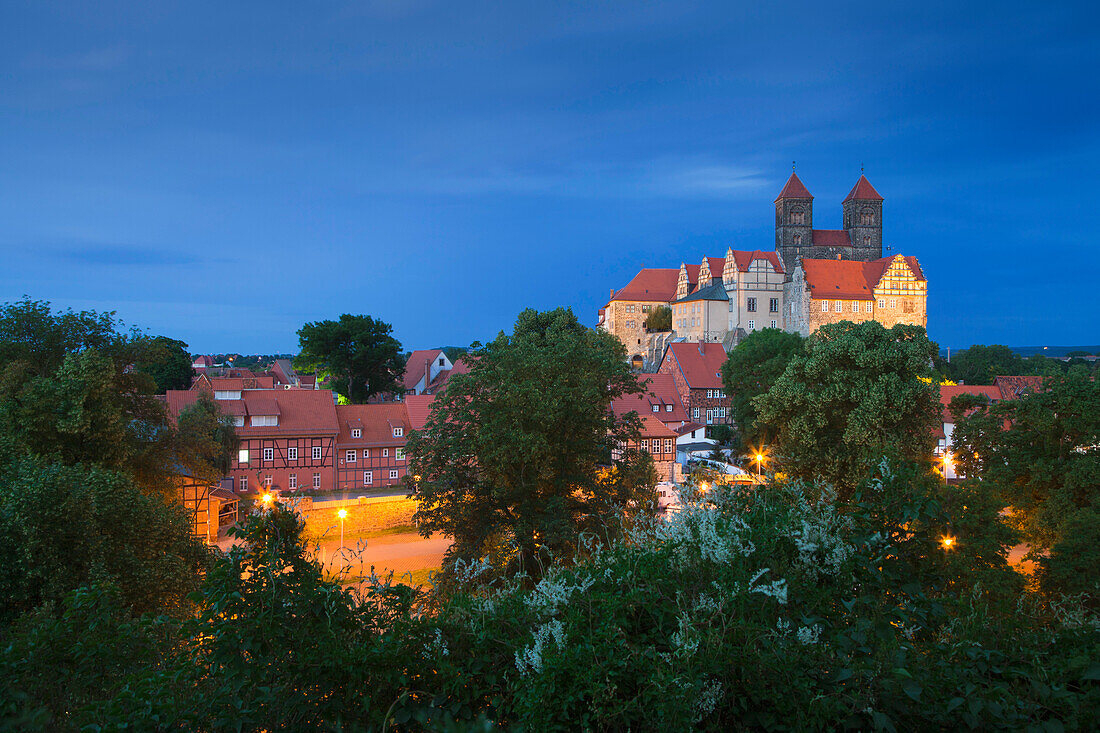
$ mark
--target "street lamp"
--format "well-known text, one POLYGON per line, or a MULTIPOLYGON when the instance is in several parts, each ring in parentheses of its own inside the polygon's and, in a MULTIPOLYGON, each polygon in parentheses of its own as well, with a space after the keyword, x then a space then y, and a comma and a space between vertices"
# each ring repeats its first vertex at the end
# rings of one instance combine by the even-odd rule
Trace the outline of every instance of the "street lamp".
POLYGON ((270 507, 274 499, 274 497, 270 492, 266 492, 262 497, 262 502, 265 507, 270 507))
POLYGON ((341 530, 341 541, 340 546, 341 552, 344 548, 344 520, 347 515, 347 510, 342 508, 338 510, 337 514, 340 520, 341 530))
POLYGON ((942 536, 940 541, 941 545, 945 551, 951 551, 955 546, 956 542, 956 538, 953 536, 947 535, 942 536))
POLYGON ((757 465, 757 469, 758 477, 762 476, 761 475, 762 465, 766 457, 759 449, 753 457, 753 459, 757 465))
POLYGON ((943 455, 943 471, 945 482, 946 486, 948 482, 948 469, 950 458, 950 453, 945 448, 943 455))

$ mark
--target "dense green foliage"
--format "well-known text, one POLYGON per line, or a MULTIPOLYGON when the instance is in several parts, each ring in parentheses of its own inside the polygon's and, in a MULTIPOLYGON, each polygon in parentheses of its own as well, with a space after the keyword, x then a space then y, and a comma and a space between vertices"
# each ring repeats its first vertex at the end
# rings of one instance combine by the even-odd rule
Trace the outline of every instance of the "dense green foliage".
MULTIPOLYGON (((974 345, 967 349, 954 352, 949 363, 938 359, 937 366, 942 375, 951 380, 969 385, 991 385, 995 376, 1009 376, 1028 375, 1043 376, 1064 374, 1073 368, 1083 368, 1095 374, 1100 363, 1073 357, 1066 361, 1046 357, 1041 354, 1024 357, 1004 345, 974 345)), ((1071 357, 1085 355, 1084 352, 1069 352, 1071 357)))
POLYGON ((315 373, 318 380, 324 380, 328 386, 352 403, 364 403, 372 396, 385 393, 404 394, 402 378, 405 366, 400 342, 392 336, 392 326, 369 316, 342 314, 338 321, 329 320, 307 323, 298 331, 300 352, 293 362, 296 370, 315 373))
POLYGON ((828 489, 797 482, 744 493, 715 488, 670 519, 637 524, 622 538, 605 544, 588 534, 575 558, 558 558, 539 582, 485 580, 490 563, 459 564, 448 594, 423 596, 408 587, 368 581, 355 593, 323 579, 320 568, 306 557, 297 516, 278 507, 255 517, 244 531, 245 545, 218 561, 199 598, 199 616, 181 625, 132 621, 115 612, 105 591, 79 592, 65 604, 66 625, 47 617, 30 617, 13 632, 0 655, 0 721, 30 729, 75 729, 92 723, 105 730, 167 727, 208 730, 557 730, 906 729, 1089 730, 1100 710, 1100 621, 1072 603, 1049 605, 1021 592, 1019 578, 1005 563, 1005 542, 982 529, 998 522, 995 508, 951 501, 951 490, 923 476, 883 467, 842 507, 828 489), (959 538, 949 551, 940 542, 946 532, 959 538))
POLYGON ((775 436, 769 434, 766 426, 757 424, 757 412, 753 400, 770 389, 783 373, 791 359, 802 350, 805 340, 798 334, 770 328, 751 332, 730 352, 722 368, 722 380, 730 400, 730 414, 738 430, 742 447, 758 446, 771 443, 775 436))
POLYGON ((174 476, 182 466, 201 466, 203 462, 190 452, 217 426, 217 421, 187 419, 179 430, 170 425, 151 376, 132 366, 148 362, 163 346, 135 331, 121 333, 111 314, 52 312, 48 303, 26 300, 0 306, 0 558, 0 593, 6 599, 0 616, 5 621, 40 605, 58 601, 71 590, 94 583, 110 583, 116 588, 120 603, 135 611, 181 612, 208 558, 205 549, 191 538, 189 524, 175 496, 174 476))
POLYGON ((181 341, 162 336, 158 336, 151 339, 148 347, 134 367, 152 378, 155 384, 156 393, 163 393, 168 390, 182 390, 190 388, 193 373, 191 356, 187 350, 187 344, 181 341))
POLYGON ((648 315, 645 320, 645 326, 648 331, 653 332, 663 332, 672 330, 672 311, 670 307, 666 306, 655 306, 648 315))
POLYGON ((440 531, 454 538, 449 559, 479 557, 498 551, 505 563, 533 572, 540 546, 558 554, 572 547, 580 530, 598 530, 631 505, 637 509, 656 499, 650 456, 632 448, 612 457, 617 446, 637 436, 637 419, 618 420, 610 409, 612 399, 642 390, 627 366, 623 345, 611 334, 582 326, 570 309, 545 312, 527 310, 520 314, 511 335, 503 334, 470 354, 470 373, 452 377, 444 394, 436 398, 426 425, 408 439, 412 491, 421 501, 415 518, 422 534, 440 531))
POLYGON ((1100 559, 1090 540, 1100 534, 1100 399, 1100 385, 1083 370, 1072 370, 1068 375, 1047 377, 1043 390, 990 405, 960 401, 952 403, 957 422, 953 437, 957 460, 962 472, 1013 509, 1010 520, 1035 550, 1055 550, 1047 561, 1047 578, 1052 587, 1071 592, 1090 590, 1096 593, 1099 580, 1095 572, 1070 572, 1084 561, 1100 559), (1057 567, 1068 562, 1068 568, 1057 567))
POLYGON ((887 455, 924 464, 930 459, 934 443, 933 432, 941 411, 937 387, 930 379, 932 358, 937 349, 920 327, 900 325, 887 329, 874 320, 859 323, 845 322, 824 325, 807 340, 803 354, 794 357, 769 391, 754 400, 759 422, 775 436, 774 453, 782 470, 794 478, 823 479, 835 485, 844 497, 887 455))
POLYGON ((176 460, 184 475, 213 485, 229 472, 232 455, 238 444, 238 440, 234 426, 230 418, 222 413, 216 402, 209 394, 204 392, 197 401, 182 410, 177 418, 176 445, 176 460))

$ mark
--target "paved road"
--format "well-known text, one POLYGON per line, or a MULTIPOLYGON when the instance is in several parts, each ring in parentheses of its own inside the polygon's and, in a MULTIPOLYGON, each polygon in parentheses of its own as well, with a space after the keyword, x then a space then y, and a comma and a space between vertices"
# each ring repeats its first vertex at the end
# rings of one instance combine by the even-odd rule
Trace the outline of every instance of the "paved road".
POLYGON ((451 544, 450 539, 438 533, 426 539, 415 533, 389 535, 357 541, 347 540, 345 548, 341 551, 339 538, 322 540, 319 544, 319 556, 324 562, 327 569, 336 570, 344 566, 350 566, 352 575, 369 574, 372 564, 378 576, 392 571, 397 575, 426 568, 436 568, 440 566, 444 554, 451 544))

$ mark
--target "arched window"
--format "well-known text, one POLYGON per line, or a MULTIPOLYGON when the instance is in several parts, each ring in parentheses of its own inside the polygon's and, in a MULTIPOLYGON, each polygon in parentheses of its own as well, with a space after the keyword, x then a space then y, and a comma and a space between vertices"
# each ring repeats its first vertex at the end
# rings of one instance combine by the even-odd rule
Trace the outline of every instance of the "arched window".
POLYGON ((804 212, 800 210, 792 210, 789 215, 789 223, 792 225, 804 225, 804 212))
POLYGON ((871 238, 869 235, 865 235, 863 239, 863 244, 868 247, 871 246, 871 238))
POLYGON ((860 214, 860 225, 874 225, 874 213, 870 210, 864 209, 860 214))
POLYGON ((793 244, 799 247, 802 243, 802 235, 796 233, 793 237, 793 244))

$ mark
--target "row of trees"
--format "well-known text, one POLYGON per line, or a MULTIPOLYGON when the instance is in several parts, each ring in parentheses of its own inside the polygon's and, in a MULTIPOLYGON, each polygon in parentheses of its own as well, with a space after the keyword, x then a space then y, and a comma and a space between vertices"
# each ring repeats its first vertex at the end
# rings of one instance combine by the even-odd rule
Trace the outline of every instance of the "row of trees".
MULTIPOLYGON (((809 339, 762 350, 767 368, 742 360, 759 375, 746 406, 768 445, 777 480, 754 491, 685 488, 685 510, 669 520, 655 519, 650 458, 621 446, 637 437, 636 416, 615 420, 610 400, 640 389, 617 340, 562 311, 521 313, 513 330, 474 350, 469 374, 453 378, 424 427, 410 438, 410 490, 421 498, 421 530, 451 532, 456 540, 440 583, 431 591, 369 580, 354 592, 325 577, 302 543, 300 519, 277 507, 249 518, 240 547, 213 561, 188 613, 146 615, 120 597, 116 581, 84 575, 68 595, 7 627, 0 649, 0 718, 6 726, 33 729, 121 728, 421 730, 703 728, 1090 728, 1100 710, 1100 623, 1082 600, 1033 592, 1005 560, 1015 529, 999 520, 1004 496, 990 485, 1014 485, 1020 474, 948 487, 931 471, 931 428, 939 412, 932 346, 921 329, 865 323, 827 326, 809 339)), ((1051 432, 1049 447, 1061 451, 1050 473, 1066 490, 1047 511, 1085 510, 1095 487, 1094 382, 1065 380, 1076 393, 1053 384, 1049 403, 1011 416, 1011 424, 1051 432)), ((970 470, 1008 460, 1003 414, 979 407, 973 433, 991 440, 970 470)))

